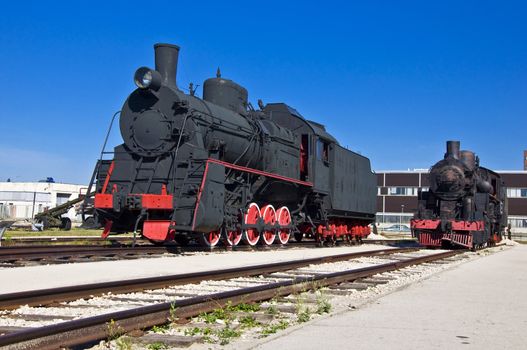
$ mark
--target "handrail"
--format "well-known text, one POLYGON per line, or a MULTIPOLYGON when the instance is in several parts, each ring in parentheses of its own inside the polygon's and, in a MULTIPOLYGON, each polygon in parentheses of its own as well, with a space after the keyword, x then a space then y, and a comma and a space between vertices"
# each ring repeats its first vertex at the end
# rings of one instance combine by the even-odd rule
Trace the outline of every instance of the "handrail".
MULTIPOLYGON (((99 172, 102 161, 103 155, 107 153, 105 150, 109 137, 114 122, 116 117, 122 112, 118 111, 113 114, 107 133, 103 144, 101 150, 99 159, 97 161, 89 183, 87 193, 91 193, 91 191, 95 178, 96 174, 99 172)), ((85 221, 85 209, 87 205, 88 196, 86 196, 84 200, 83 207, 81 214, 82 220, 85 221)))

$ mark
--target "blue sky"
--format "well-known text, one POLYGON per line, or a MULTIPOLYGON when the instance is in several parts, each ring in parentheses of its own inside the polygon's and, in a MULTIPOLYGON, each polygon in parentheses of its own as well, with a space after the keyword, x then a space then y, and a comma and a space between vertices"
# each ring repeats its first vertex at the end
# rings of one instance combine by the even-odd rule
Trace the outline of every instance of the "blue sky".
MULTIPOLYGON (((287 102, 308 118, 324 123, 342 144, 369 157, 376 170, 427 168, 443 156, 446 139, 461 139, 462 148, 475 150, 484 166, 496 169, 522 169, 522 150, 526 149, 527 81, 527 5, 520 1, 437 1, 290 2, 282 1, 250 2, 127 1, 117 2, 23 2, 3 3, 0 27, 0 180, 36 180, 50 176, 62 182, 86 183, 89 179, 112 114, 117 111, 134 87, 132 77, 136 67, 153 65, 153 43, 167 42, 181 45, 178 85, 185 88, 190 81, 200 85, 220 66, 224 77, 231 78, 247 88, 254 106, 259 97, 266 102, 287 102)), ((118 144, 121 138, 118 132, 112 134, 111 143, 118 144)))

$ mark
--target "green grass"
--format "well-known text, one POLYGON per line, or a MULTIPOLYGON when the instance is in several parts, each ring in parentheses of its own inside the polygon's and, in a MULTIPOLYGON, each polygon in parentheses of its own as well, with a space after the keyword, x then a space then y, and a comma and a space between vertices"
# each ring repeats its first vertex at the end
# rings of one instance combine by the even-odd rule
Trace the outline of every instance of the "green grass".
POLYGON ((22 237, 31 237, 54 236, 61 236, 65 237, 72 236, 100 237, 102 233, 102 230, 91 230, 76 228, 74 228, 68 231, 65 231, 57 229, 50 229, 42 231, 29 231, 20 229, 10 230, 7 231, 4 236, 5 238, 22 237))

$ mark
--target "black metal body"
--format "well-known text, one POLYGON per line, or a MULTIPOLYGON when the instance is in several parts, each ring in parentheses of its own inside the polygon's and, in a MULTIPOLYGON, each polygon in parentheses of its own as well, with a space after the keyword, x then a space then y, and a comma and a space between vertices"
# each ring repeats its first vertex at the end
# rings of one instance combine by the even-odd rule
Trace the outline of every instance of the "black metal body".
POLYGON ((441 235, 448 234, 442 239, 456 243, 450 234, 454 233, 470 235, 471 239, 460 245, 465 245, 471 243, 471 248, 478 247, 501 238, 507 223, 507 210, 506 189, 500 175, 489 169, 480 166, 478 157, 472 151, 459 151, 459 141, 448 141, 445 157, 431 168, 429 176, 430 187, 428 191, 418 191, 418 210, 412 223, 414 235, 418 237, 424 233, 441 235), (430 224, 439 221, 437 228, 430 230, 430 224), (420 230, 418 220, 424 220, 420 230))
MULTIPOLYGON (((254 110, 247 100, 247 90, 234 82, 218 75, 204 82, 203 99, 178 90, 175 79, 179 47, 167 44, 155 44, 156 69, 140 68, 136 74, 136 83, 140 87, 131 94, 125 102, 120 115, 120 129, 124 142, 115 148, 113 159, 98 162, 95 179, 97 195, 95 201, 97 217, 102 225, 110 223, 112 232, 140 230, 144 222, 156 223, 170 221, 169 230, 176 235, 189 235, 223 229, 234 230, 245 228, 241 218, 250 202, 289 207, 293 221, 291 228, 297 232, 299 226, 315 228, 319 225, 327 226, 332 218, 355 220, 366 225, 374 220, 376 208, 376 179, 371 170, 369 159, 343 148, 320 124, 306 120, 297 111, 282 103, 262 105, 260 110, 254 110)), ((152 239, 167 240, 175 237, 168 235, 152 239)), ((257 227, 260 231, 267 227, 261 222, 257 227)))

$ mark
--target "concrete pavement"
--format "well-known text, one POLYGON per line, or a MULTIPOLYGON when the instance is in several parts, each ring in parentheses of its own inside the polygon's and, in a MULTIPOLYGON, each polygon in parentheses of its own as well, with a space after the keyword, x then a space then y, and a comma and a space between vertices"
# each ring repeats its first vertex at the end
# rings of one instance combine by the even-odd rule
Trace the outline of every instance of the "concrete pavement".
POLYGON ((527 349, 527 246, 523 245, 466 263, 379 299, 373 303, 365 305, 354 311, 349 311, 319 320, 291 332, 286 331, 280 336, 252 347, 264 350, 291 349, 430 349, 527 349))

